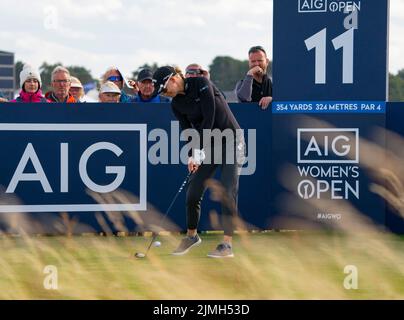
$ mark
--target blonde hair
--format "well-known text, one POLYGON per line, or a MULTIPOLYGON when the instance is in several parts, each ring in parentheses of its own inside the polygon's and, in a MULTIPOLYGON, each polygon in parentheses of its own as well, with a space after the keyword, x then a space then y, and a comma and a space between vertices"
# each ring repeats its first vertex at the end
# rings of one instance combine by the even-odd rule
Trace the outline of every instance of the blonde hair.
POLYGON ((178 75, 183 79, 185 79, 184 75, 180 67, 176 66, 173 66, 173 67, 175 71, 176 75, 178 75))

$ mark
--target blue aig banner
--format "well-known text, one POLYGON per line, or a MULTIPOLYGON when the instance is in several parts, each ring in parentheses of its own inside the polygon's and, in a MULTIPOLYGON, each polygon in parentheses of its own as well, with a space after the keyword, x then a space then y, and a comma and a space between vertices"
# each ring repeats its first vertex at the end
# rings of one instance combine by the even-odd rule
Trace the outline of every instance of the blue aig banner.
MULTIPOLYGON (((272 225, 279 228, 302 227, 304 223, 333 226, 340 228, 354 228, 360 225, 354 222, 354 213, 363 212, 380 225, 385 223, 384 201, 371 191, 372 177, 371 172, 378 168, 369 168, 369 157, 383 157, 383 153, 369 153, 366 147, 372 138, 372 130, 376 127, 385 127, 387 88, 387 70, 388 1, 340 0, 274 0, 273 69, 274 91, 272 136, 273 146, 273 174, 274 206, 272 212, 272 225)), ((379 138, 383 147, 383 136, 379 138)))
POLYGON ((388 0, 372 1, 356 0, 352 1, 342 0, 274 0, 273 40, 274 54, 273 64, 274 94, 274 101, 328 101, 333 100, 342 101, 378 101, 385 102, 387 95, 387 66, 388 0))

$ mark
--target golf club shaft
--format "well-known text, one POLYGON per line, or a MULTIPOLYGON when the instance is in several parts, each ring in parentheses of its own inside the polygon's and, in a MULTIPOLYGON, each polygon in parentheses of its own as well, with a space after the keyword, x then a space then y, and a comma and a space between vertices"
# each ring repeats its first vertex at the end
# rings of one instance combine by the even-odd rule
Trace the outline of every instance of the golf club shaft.
MULTIPOLYGON (((193 172, 189 172, 178 191, 177 192, 170 205, 169 206, 160 222, 160 226, 162 226, 162 225, 176 200, 183 189, 188 182, 193 172)), ((147 255, 147 254, 158 235, 158 232, 155 232, 153 236, 151 241, 146 251, 145 255, 147 255)))

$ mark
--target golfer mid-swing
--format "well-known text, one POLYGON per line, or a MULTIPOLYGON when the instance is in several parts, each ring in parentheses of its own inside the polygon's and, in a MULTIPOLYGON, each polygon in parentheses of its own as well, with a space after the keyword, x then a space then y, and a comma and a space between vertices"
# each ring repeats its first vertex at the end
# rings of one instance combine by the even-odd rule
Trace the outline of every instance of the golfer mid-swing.
POLYGON ((216 258, 233 257, 232 240, 234 225, 234 217, 236 213, 239 175, 242 164, 238 155, 244 155, 244 140, 240 132, 240 127, 230 109, 219 90, 207 79, 203 77, 185 78, 179 69, 168 66, 158 68, 153 76, 157 93, 173 98, 171 105, 175 116, 178 120, 182 129, 195 129, 199 133, 200 141, 200 149, 194 148, 188 162, 188 170, 193 173, 188 186, 186 198, 187 226, 187 235, 172 254, 177 255, 182 255, 188 252, 191 247, 201 244, 201 240, 197 233, 197 229, 200 218, 202 196, 206 190, 205 182, 214 176, 217 169, 221 168, 221 183, 226 193, 226 201, 222 201, 222 223, 224 230, 224 240, 207 256, 216 258), (233 148, 226 148, 227 139, 222 139, 219 143, 221 148, 217 147, 217 141, 212 142, 211 137, 205 142, 203 130, 224 132, 227 128, 234 134, 232 141, 233 148), (213 156, 208 162, 204 154, 213 156), (221 157, 217 157, 215 151, 221 153, 221 157), (215 160, 221 158, 219 162, 215 160))

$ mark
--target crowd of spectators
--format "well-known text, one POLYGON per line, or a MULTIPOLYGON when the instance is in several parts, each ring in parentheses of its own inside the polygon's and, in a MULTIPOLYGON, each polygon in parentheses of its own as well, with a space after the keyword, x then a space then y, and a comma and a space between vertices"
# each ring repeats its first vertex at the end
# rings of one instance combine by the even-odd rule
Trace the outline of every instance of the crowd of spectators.
MULTIPOLYGON (((69 70, 61 66, 56 67, 53 71, 51 76, 50 91, 43 94, 42 89, 42 83, 40 74, 38 70, 27 64, 20 73, 20 92, 16 99, 9 101, 0 93, 0 102, 45 103, 86 103, 84 87, 79 78, 71 76, 69 70)), ((125 78, 121 71, 116 67, 109 67, 101 77, 98 100, 103 103, 167 103, 172 99, 156 92, 152 69, 142 69, 135 80, 125 78)), ((266 109, 272 101, 272 81, 268 74, 269 60, 263 46, 253 46, 248 53, 249 69, 246 73, 244 78, 236 83, 235 92, 238 102, 257 102, 262 109, 266 109)), ((184 77, 204 77, 210 81, 210 73, 199 64, 193 63, 186 67, 184 77)), ((226 98, 225 93, 220 93, 226 98)))

